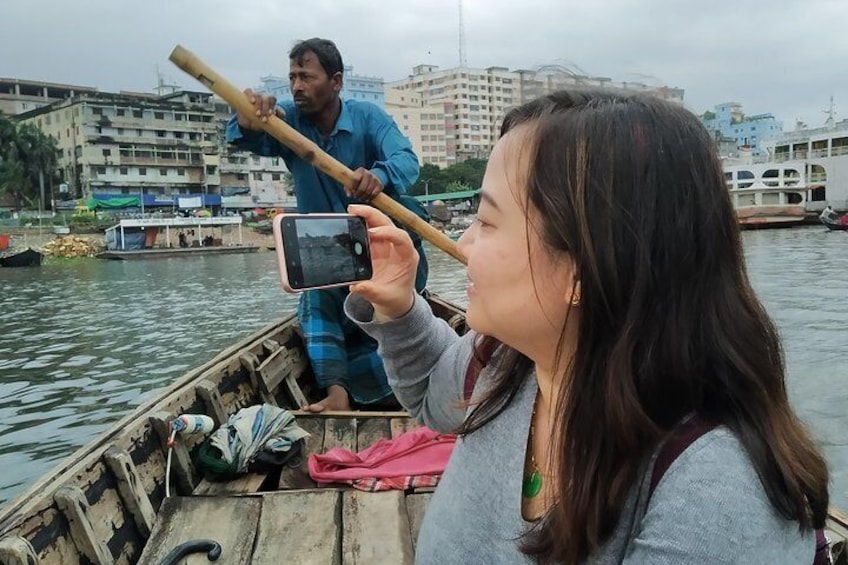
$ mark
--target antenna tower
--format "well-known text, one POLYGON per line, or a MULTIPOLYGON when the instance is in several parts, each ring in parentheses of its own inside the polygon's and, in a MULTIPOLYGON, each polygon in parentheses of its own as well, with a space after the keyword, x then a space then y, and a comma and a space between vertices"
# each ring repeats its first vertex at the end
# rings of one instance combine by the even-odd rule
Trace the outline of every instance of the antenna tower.
POLYGON ((467 67, 465 40, 465 33, 463 11, 463 5, 462 0, 458 0, 459 22, 459 65, 463 68, 467 67))

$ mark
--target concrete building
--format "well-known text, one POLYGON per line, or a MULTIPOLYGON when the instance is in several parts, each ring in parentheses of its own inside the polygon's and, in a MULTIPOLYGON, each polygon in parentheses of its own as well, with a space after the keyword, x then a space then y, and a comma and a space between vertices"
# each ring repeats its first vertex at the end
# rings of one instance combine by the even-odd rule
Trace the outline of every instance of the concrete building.
MULTIPOLYGON (((260 199, 261 191, 251 194, 251 176, 255 169, 243 157, 231 153, 223 144, 223 128, 231 112, 227 104, 203 92, 180 91, 162 96, 143 93, 116 93, 86 92, 19 115, 22 122, 31 123, 56 139, 60 150, 59 174, 71 197, 106 196, 142 196, 145 205, 179 207, 179 197, 191 195, 204 206, 222 206, 222 193, 245 193, 251 197, 250 208, 260 199)), ((278 194, 285 195, 285 185, 282 179, 285 168, 278 165, 272 172, 280 175, 278 194)))
POLYGON ((714 112, 706 112, 702 118, 705 127, 716 136, 735 139, 737 154, 727 156, 736 157, 741 148, 750 148, 751 154, 755 159, 766 156, 766 146, 783 135, 783 124, 771 114, 745 115, 740 104, 733 102, 716 105, 714 112))
POLYGON ((454 159, 450 159, 446 150, 445 123, 445 102, 435 102, 424 106, 418 94, 391 88, 385 88, 385 109, 394 119, 402 133, 409 138, 421 165, 430 164, 443 168, 454 163, 454 159))
POLYGON ((24 113, 82 93, 98 92, 96 88, 91 87, 9 78, 0 78, 0 112, 9 115, 14 115, 24 113))
MULTIPOLYGON (((608 78, 576 75, 560 67, 550 66, 532 70, 510 71, 504 67, 473 68, 461 67, 442 70, 433 65, 417 65, 407 78, 388 83, 386 91, 393 89, 418 98, 422 107, 438 106, 444 112, 445 152, 445 163, 449 165, 470 158, 487 158, 498 138, 503 118, 509 109, 554 91, 575 86, 618 89, 647 93, 682 104, 684 91, 678 88, 656 87, 636 82, 615 82, 608 78)), ((421 147, 428 147, 422 139, 421 147)), ((426 130, 421 134, 427 136, 426 130)))
POLYGON ((517 74, 503 67, 493 67, 478 69, 462 67, 444 70, 432 65, 418 65, 413 70, 413 74, 403 80, 392 82, 389 86, 402 92, 418 95, 423 106, 441 105, 444 115, 446 163, 450 164, 470 158, 486 158, 497 139, 501 123, 507 109, 519 103, 519 93, 516 88, 517 74))
MULTIPOLYGON (((383 88, 384 82, 382 78, 353 74, 353 66, 345 66, 343 76, 343 88, 341 92, 341 98, 368 101, 382 108, 386 107, 383 88)), ((292 100, 292 96, 288 77, 270 75, 260 78, 262 85, 255 90, 276 96, 278 100, 292 100)))
POLYGON ((608 77, 594 77, 576 73, 565 67, 554 65, 547 65, 531 70, 524 69, 515 71, 518 76, 517 85, 520 103, 524 103, 559 90, 578 87, 603 89, 612 88, 625 91, 650 94, 675 103, 683 104, 684 90, 679 88, 664 86, 657 87, 636 81, 615 81, 608 77))

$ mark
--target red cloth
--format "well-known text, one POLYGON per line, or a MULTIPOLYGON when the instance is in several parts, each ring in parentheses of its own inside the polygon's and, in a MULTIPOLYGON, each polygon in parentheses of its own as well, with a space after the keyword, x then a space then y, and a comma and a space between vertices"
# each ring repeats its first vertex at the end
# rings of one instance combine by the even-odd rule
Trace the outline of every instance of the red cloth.
MULTIPOLYGON (((381 439, 357 454, 343 448, 334 448, 323 454, 314 454, 309 456, 308 467, 311 478, 320 483, 346 483, 353 484, 357 481, 398 477, 407 479, 413 477, 439 475, 443 472, 452 452, 456 437, 449 434, 440 434, 425 427, 420 427, 391 439, 381 439)), ((401 481, 392 481, 387 484, 405 484, 401 481)))

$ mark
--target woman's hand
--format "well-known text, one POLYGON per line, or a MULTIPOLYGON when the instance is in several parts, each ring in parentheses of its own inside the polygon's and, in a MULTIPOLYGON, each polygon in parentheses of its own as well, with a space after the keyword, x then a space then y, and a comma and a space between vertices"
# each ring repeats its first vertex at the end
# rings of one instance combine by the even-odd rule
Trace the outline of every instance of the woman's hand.
POLYGON ((412 308, 415 293, 414 286, 419 257, 408 234, 395 226, 387 216, 373 207, 362 205, 351 205, 347 208, 350 213, 364 218, 368 227, 370 250, 373 269, 373 275, 371 279, 350 286, 350 291, 360 295, 374 306, 375 321, 385 321, 401 317, 412 308))

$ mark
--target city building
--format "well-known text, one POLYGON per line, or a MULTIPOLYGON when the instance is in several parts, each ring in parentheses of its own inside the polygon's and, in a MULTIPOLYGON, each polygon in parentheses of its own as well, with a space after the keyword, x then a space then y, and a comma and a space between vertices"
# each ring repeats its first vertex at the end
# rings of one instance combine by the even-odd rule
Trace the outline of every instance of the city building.
POLYGON ((386 87, 385 92, 385 109, 394 120, 403 134, 409 138, 421 165, 430 164, 443 168, 454 163, 453 159, 449 159, 446 149, 445 126, 445 102, 435 102, 424 106, 417 94, 386 87))
MULTIPOLYGON (((417 65, 407 78, 387 83, 387 107, 396 104, 396 96, 388 94, 392 89, 418 99, 421 107, 439 107, 444 115, 445 163, 449 165, 470 158, 487 158, 499 136, 502 120, 509 109, 555 91, 576 86, 602 88, 609 88, 648 93, 682 105, 684 90, 677 88, 651 86, 637 82, 616 82, 608 78, 577 75, 557 66, 547 66, 532 70, 509 71, 506 67, 471 68, 460 67, 443 70, 434 65, 417 65)), ((421 147, 428 147, 426 140, 421 140, 421 147)), ((421 136, 428 136, 425 129, 421 136)), ((433 111, 422 112, 432 115, 433 111)))
POLYGON ((748 148, 753 158, 764 157, 766 153, 766 146, 772 141, 780 137, 783 133, 783 124, 770 114, 745 115, 740 104, 732 102, 715 105, 715 112, 706 112, 701 118, 706 128, 717 138, 731 138, 735 140, 737 154, 728 155, 722 152, 722 156, 736 157, 740 149, 744 149, 747 154, 748 148))
POLYGON ((22 122, 31 123, 58 141, 60 192, 67 190, 67 197, 141 196, 144 206, 181 207, 180 199, 211 207, 226 206, 223 195, 250 196, 250 202, 240 202, 246 207, 256 206, 259 201, 272 199, 270 188, 255 179, 264 177, 265 172, 279 179, 273 192, 282 200, 288 197, 284 180, 285 166, 262 158, 257 166, 246 156, 231 152, 224 144, 223 130, 231 111, 227 104, 203 92, 179 91, 160 96, 144 93, 110 93, 89 91, 43 106, 19 115, 22 122))
POLYGON ((676 87, 660 86, 653 86, 637 81, 615 81, 608 77, 593 77, 576 73, 565 67, 556 65, 547 65, 531 70, 516 70, 519 100, 522 104, 557 91, 576 87, 606 89, 613 88, 619 90, 650 94, 671 102, 683 105, 684 90, 676 87))
POLYGON ((96 88, 91 87, 9 78, 0 78, 0 112, 9 115, 14 115, 24 113, 82 93, 98 92, 96 88))
MULTIPOLYGON (((372 77, 354 74, 352 66, 345 66, 343 76, 343 87, 340 95, 343 100, 352 99, 370 102, 382 108, 386 107, 383 88, 383 79, 379 77, 372 77)), ((279 100, 292 100, 292 96, 288 77, 270 75, 260 78, 263 84, 255 89, 274 96, 279 100)))
POLYGON ((470 158, 486 158, 497 139, 503 117, 507 109, 519 103, 519 94, 516 89, 517 74, 503 67, 493 67, 478 69, 464 67, 442 70, 433 65, 419 65, 413 68, 413 74, 402 80, 390 83, 388 87, 419 97, 422 106, 440 105, 444 114, 445 156, 448 165, 470 158))

